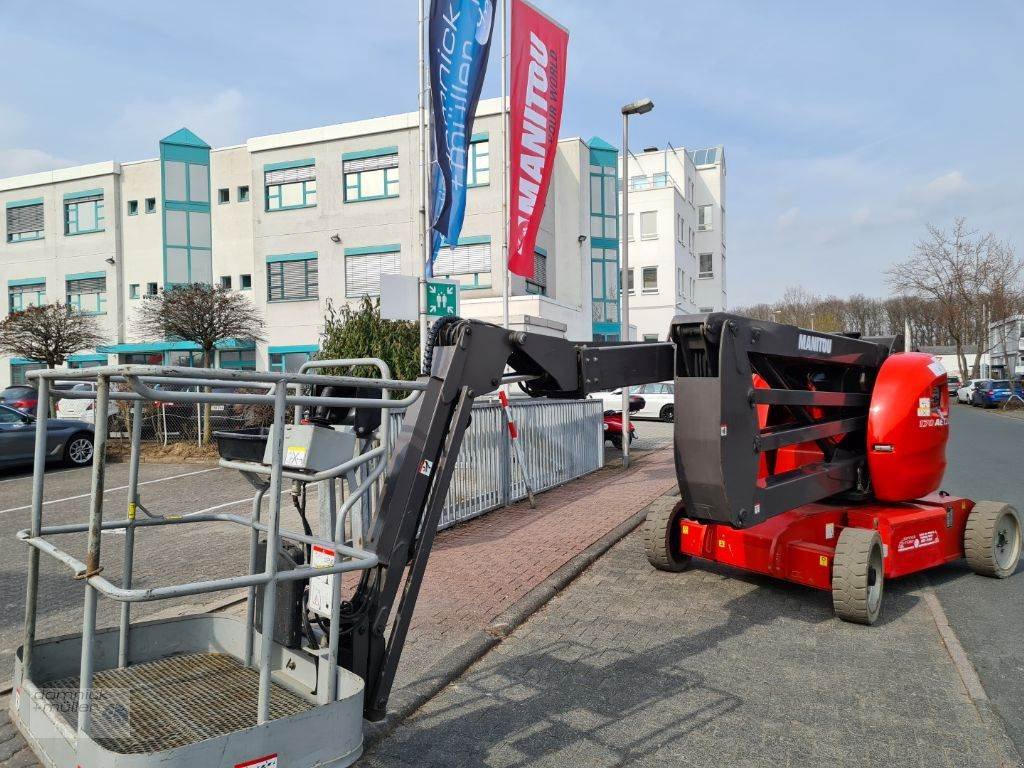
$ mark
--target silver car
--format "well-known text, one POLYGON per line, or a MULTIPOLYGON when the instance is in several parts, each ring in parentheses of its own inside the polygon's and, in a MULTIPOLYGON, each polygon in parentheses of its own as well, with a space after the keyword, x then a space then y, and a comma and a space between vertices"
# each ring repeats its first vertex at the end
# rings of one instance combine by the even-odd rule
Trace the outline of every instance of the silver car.
MULTIPOLYGON (((94 433, 93 425, 81 421, 50 418, 47 422, 47 461, 61 461, 70 467, 90 465, 93 457, 94 433)), ((36 417, 0 404, 0 466, 33 463, 36 427, 36 417)))

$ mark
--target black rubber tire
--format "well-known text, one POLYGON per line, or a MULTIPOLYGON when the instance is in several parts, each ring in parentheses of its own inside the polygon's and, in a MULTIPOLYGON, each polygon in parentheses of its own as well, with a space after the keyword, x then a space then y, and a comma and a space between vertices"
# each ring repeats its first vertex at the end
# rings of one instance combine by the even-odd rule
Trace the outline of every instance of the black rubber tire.
POLYGON ((66 466, 73 467, 80 467, 89 466, 92 462, 92 458, 95 447, 95 440, 92 434, 85 432, 80 432, 71 436, 66 443, 63 455, 63 462, 66 466), (83 438, 88 440, 92 447, 86 460, 82 461, 72 457, 72 447, 75 443, 83 438))
POLYGON ((967 519, 964 534, 964 550, 967 563, 975 573, 994 578, 1007 578, 1017 570, 1023 548, 1020 516, 1015 508, 1002 502, 980 501, 973 508, 967 519))
POLYGON ((647 558, 651 565, 658 570, 670 572, 682 572, 690 566, 693 557, 679 553, 679 542, 681 534, 679 521, 685 514, 681 503, 671 507, 665 507, 648 512, 644 525, 643 532, 647 558))
POLYGON ((621 451, 622 449, 622 442, 621 437, 617 438, 611 437, 607 439, 612 443, 613 449, 621 451))
POLYGON ((884 594, 884 575, 882 542, 877 531, 859 528, 843 528, 838 539, 833 562, 832 581, 833 608, 836 616, 848 622, 871 625, 877 622, 880 617, 884 594))
POLYGON ((662 422, 674 422, 674 405, 666 405, 662 407, 659 417, 662 422))

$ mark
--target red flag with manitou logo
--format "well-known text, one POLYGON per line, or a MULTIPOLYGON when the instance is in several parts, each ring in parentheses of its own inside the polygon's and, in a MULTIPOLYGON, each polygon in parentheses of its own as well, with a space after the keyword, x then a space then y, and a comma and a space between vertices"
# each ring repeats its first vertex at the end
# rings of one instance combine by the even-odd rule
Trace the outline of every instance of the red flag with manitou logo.
POLYGON ((568 41, 568 30, 523 0, 513 0, 511 12, 510 195, 510 217, 509 268, 513 273, 529 278, 534 276, 534 247, 544 207, 556 152, 562 111, 568 41))

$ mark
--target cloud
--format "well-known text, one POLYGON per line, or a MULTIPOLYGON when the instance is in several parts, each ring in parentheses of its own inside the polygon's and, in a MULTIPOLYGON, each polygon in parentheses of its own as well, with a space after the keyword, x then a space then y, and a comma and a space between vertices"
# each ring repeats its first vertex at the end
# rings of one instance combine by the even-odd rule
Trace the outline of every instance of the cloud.
POLYGON ((247 137, 246 130, 248 107, 245 97, 238 89, 228 88, 205 98, 179 98, 167 100, 138 100, 127 104, 113 123, 111 130, 114 147, 135 145, 140 137, 146 137, 146 141, 166 136, 182 127, 187 127, 214 147, 242 143, 247 137))
POLYGON ((961 171, 955 170, 949 173, 936 177, 923 186, 918 192, 921 197, 927 200, 935 202, 957 195, 968 190, 970 186, 961 171))
POLYGON ((793 228, 799 219, 800 209, 797 205, 788 209, 778 216, 776 220, 776 225, 779 230, 787 230, 793 228))
POLYGON ((0 178, 23 175, 62 168, 76 165, 78 161, 57 157, 42 150, 31 148, 12 148, 8 149, 0 149, 0 178))

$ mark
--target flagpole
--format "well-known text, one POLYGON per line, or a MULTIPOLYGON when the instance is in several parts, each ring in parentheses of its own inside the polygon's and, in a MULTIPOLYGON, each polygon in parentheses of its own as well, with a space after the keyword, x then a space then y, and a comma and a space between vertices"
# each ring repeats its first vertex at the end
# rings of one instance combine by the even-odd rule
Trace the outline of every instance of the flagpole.
POLYGON ((510 172, 509 163, 508 111, 507 94, 507 64, 508 10, 509 0, 502 0, 501 20, 501 92, 502 150, 502 273, 503 297, 503 325, 507 330, 510 326, 510 292, 509 255, 509 224, 508 209, 510 172))
POLYGON ((419 0, 418 41, 419 63, 419 96, 418 100, 419 118, 419 160, 422 213, 420 222, 421 250, 418 268, 413 270, 420 282, 417 297, 421 362, 425 352, 427 329, 427 320, 424 304, 426 269, 430 254, 429 170, 429 113, 426 53, 425 47, 426 17, 426 0, 419 0))

